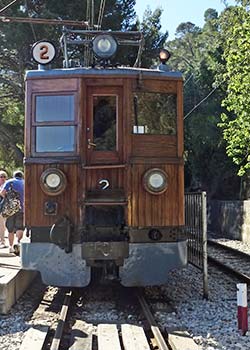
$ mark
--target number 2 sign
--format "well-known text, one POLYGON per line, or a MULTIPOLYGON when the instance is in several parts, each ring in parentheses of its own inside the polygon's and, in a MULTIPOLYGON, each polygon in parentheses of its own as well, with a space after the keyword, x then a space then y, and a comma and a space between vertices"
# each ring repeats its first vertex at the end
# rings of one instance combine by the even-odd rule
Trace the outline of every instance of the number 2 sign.
POLYGON ((32 47, 32 54, 34 61, 35 61, 40 64, 44 64, 44 65, 48 64, 55 58, 56 54, 56 49, 53 43, 52 42, 46 41, 42 40, 44 41, 39 41, 35 43, 32 47))

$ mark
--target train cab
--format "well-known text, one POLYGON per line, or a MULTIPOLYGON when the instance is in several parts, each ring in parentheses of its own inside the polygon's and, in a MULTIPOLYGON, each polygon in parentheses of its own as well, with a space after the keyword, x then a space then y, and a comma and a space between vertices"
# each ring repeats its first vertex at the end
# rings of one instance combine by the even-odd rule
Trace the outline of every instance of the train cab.
MULTIPOLYGON (((25 157, 25 223, 29 239, 21 244, 22 268, 40 271, 44 283, 51 285, 83 287, 89 284, 94 271, 99 270, 105 278, 116 278, 125 286, 136 286, 157 285, 167 282, 169 270, 187 265, 187 240, 183 232, 184 220, 184 173, 183 150, 183 81, 180 73, 169 71, 163 59, 161 66, 151 69, 118 66, 70 67, 54 69, 42 64, 37 70, 27 71, 26 78, 25 157)), ((40 46, 40 54, 46 45, 43 42, 40 46)))

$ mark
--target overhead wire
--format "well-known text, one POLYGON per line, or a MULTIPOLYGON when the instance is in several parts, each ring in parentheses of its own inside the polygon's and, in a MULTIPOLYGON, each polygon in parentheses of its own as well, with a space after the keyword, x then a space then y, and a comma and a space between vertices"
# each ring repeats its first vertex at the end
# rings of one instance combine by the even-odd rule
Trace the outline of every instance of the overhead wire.
POLYGON ((192 77, 193 77, 194 73, 190 73, 192 74, 187 78, 189 79, 185 80, 184 85, 185 88, 185 85, 189 82, 192 77))
MULTIPOLYGON (((0 10, 0 14, 1 14, 11 6, 17 2, 19 0, 14 0, 0 10)), ((34 27, 32 23, 30 23, 31 28, 35 41, 37 41, 35 32, 34 27)), ((29 17, 29 11, 28 7, 27 0, 25 0, 25 4, 27 9, 28 15, 29 17)))
POLYGON ((100 5, 99 13, 98 17, 97 28, 100 29, 101 29, 101 27, 104 15, 104 12, 106 0, 101 0, 100 5))
MULTIPOLYGON (((185 120, 187 118, 204 102, 222 85, 225 82, 226 78, 225 78, 208 93, 207 96, 206 96, 198 103, 185 115, 183 119, 185 120)), ((240 63, 241 66, 248 57, 247 55, 240 63)), ((194 73, 191 74, 191 75, 185 83, 184 86, 186 85, 194 73)), ((235 40, 237 36, 237 34, 235 34, 232 39, 233 40, 235 40)))
MULTIPOLYGON (((87 0, 86 15, 87 20, 88 24, 88 31, 91 27, 91 6, 90 4, 91 0, 87 0)), ((89 66, 90 54, 90 50, 88 46, 85 46, 84 49, 84 66, 89 66)))
MULTIPOLYGON (((183 119, 185 120, 186 118, 204 102, 225 82, 226 78, 225 77, 218 85, 211 90, 205 98, 204 98, 197 104, 185 115, 183 119)), ((248 57, 247 55, 240 63, 241 66, 248 57)))
MULTIPOLYGON (((30 25, 32 32, 35 42, 37 41, 37 38, 33 24, 34 23, 30 23, 30 25)), ((27 9, 28 16, 30 17, 28 4, 27 1, 28 0, 25 0, 25 4, 27 9)))
POLYGON ((91 29, 93 29, 94 23, 94 6, 95 8, 94 4, 94 0, 92 0, 91 5, 91 14, 90 21, 91 29))
MULTIPOLYGON (((87 13, 86 13, 89 24, 88 28, 89 30, 93 30, 94 26, 94 22, 95 6, 94 0, 88 0, 87 3, 87 10, 86 8, 87 13)), ((104 15, 105 6, 106 4, 106 0, 101 0, 100 5, 98 17, 97 28, 99 31, 101 28, 104 15)), ((85 66, 89 66, 91 60, 92 61, 93 59, 92 54, 90 51, 89 47, 86 47, 85 50, 85 58, 84 60, 85 66)))
POLYGON ((19 0, 14 0, 11 2, 3 8, 0 10, 0 15, 2 13, 15 3, 19 0))

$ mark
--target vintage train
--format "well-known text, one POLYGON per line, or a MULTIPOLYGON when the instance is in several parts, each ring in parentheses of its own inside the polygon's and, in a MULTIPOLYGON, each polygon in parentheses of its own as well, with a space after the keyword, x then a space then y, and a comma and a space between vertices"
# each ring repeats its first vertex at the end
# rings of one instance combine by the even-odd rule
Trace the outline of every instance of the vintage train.
MULTIPOLYGON (((33 46, 33 57, 39 64, 39 69, 26 72, 25 162, 25 224, 29 238, 21 243, 21 262, 24 269, 40 271, 44 283, 49 285, 83 287, 89 284, 93 274, 110 279, 118 279, 123 286, 138 286, 157 285, 167 282, 169 270, 184 267, 187 263, 187 241, 184 231, 184 172, 183 149, 183 81, 180 73, 169 71, 166 64, 167 52, 163 50, 161 64, 153 69, 112 65, 110 59, 119 44, 129 40, 122 33, 98 32, 87 33, 84 43, 88 42, 96 62, 88 67, 74 64, 67 55, 67 47, 74 41, 79 42, 80 31, 64 31, 62 42, 66 53, 63 69, 51 69, 51 60, 57 55, 53 44, 42 40, 33 46)), ((132 32, 133 40, 141 44, 141 37, 132 32)))

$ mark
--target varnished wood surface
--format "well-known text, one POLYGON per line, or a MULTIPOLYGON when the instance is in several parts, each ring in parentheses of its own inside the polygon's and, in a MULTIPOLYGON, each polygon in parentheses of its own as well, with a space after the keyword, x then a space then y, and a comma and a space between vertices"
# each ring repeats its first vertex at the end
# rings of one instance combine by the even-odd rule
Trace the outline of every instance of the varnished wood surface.
POLYGON ((141 226, 174 226, 183 225, 184 221, 184 210, 183 205, 184 189, 182 180, 183 166, 155 164, 152 165, 136 164, 131 167, 131 210, 128 219, 128 225, 136 227, 141 226), (163 194, 157 195, 151 194, 146 191, 143 186, 143 176, 148 169, 157 167, 165 171, 168 177, 168 188, 163 194))
MULTIPOLYGON (((86 193, 99 189, 99 180, 108 179, 110 183, 110 189, 120 190, 124 191, 124 199, 115 201, 125 206, 125 216, 126 224, 133 227, 154 226, 174 226, 183 225, 184 221, 183 129, 183 113, 182 80, 174 78, 162 79, 155 77, 146 77, 142 74, 139 76, 127 77, 115 76, 111 79, 98 76, 94 77, 83 77, 47 79, 36 80, 32 78, 26 82, 26 115, 25 152, 28 160, 25 165, 25 205, 26 209, 25 218, 27 226, 51 226, 57 218, 63 215, 68 215, 75 225, 83 224, 85 205, 91 204, 86 198, 86 193), (57 157, 53 155, 33 158, 31 152, 34 135, 32 137, 32 114, 34 110, 31 106, 34 94, 56 94, 61 93, 73 92, 76 97, 76 116, 77 142, 75 154, 69 158, 64 155, 57 157), (153 135, 132 135, 133 93, 138 90, 145 91, 169 92, 177 94, 177 136, 153 135), (106 94, 112 94, 116 93, 119 97, 118 119, 118 149, 116 153, 104 152, 99 153, 87 148, 88 128, 92 128, 91 114, 93 108, 89 101, 93 94, 106 94), (63 194, 53 197, 49 196, 43 193, 40 186, 40 177, 43 171, 49 167, 57 167, 65 173, 68 180, 68 186, 63 194), (168 174, 168 190, 159 196, 150 194, 145 190, 142 184, 143 175, 148 169, 157 167, 163 169, 168 174), (44 203, 49 200, 54 200, 58 202, 58 213, 57 217, 44 215, 44 203)), ((101 204, 105 205, 105 200, 101 204)))
POLYGON ((74 164, 60 164, 60 166, 55 165, 30 164, 25 166, 25 222, 27 226, 51 226, 60 217, 66 214, 75 224, 79 221, 79 209, 78 196, 79 188, 78 165, 74 164), (40 184, 40 177, 44 170, 51 167, 57 167, 65 173, 67 180, 67 186, 65 191, 61 194, 57 196, 50 196, 45 194, 42 190, 40 184), (58 215, 44 215, 44 203, 50 200, 58 202, 58 215))
POLYGON ((132 151, 131 149, 132 156, 144 156, 145 158, 149 158, 157 156, 166 157, 173 157, 171 158, 177 157, 177 136, 151 135, 143 135, 137 134, 139 135, 132 135, 132 151))
POLYGON ((49 79, 43 79, 33 80, 32 83, 32 91, 35 92, 53 92, 76 91, 78 90, 78 86, 79 80, 75 78, 68 79, 62 78, 53 78, 49 79))
POLYGON ((87 191, 100 189, 100 183, 99 185, 100 180, 105 179, 109 180, 109 189, 122 189, 126 188, 126 178, 127 172, 124 168, 120 168, 114 169, 110 168, 112 169, 87 169, 83 171, 83 173, 82 177, 86 182, 86 189, 87 191))

